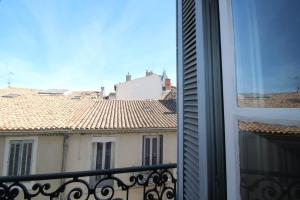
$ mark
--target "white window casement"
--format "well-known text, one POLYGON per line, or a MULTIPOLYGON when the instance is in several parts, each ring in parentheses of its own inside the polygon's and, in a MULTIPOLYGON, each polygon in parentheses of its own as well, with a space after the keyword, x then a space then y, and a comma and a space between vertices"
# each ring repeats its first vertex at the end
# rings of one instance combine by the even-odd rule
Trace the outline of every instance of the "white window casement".
MULTIPOLYGON (((92 170, 99 170, 110 169, 114 167, 114 158, 115 142, 115 138, 105 137, 94 137, 92 140, 92 170)), ((96 182, 102 178, 104 177, 102 176, 98 176, 91 182, 96 182)))
POLYGON ((4 158, 5 160, 3 168, 3 175, 12 176, 18 176, 27 175, 35 173, 36 168, 37 146, 37 137, 26 137, 18 138, 20 137, 16 138, 8 138, 6 139, 5 150, 4 158))
POLYGON ((157 136, 144 136, 143 139, 143 165, 153 165, 162 164, 163 162, 163 136, 161 135, 157 136))
POLYGON ((299 40, 300 28, 299 14, 300 4, 298 0, 285 1, 277 0, 271 1, 247 0, 178 0, 177 9, 178 22, 177 27, 177 35, 178 111, 178 199, 222 199, 239 200, 262 199, 298 199, 294 191, 298 188, 300 169, 300 139, 299 135, 300 119, 300 73, 299 40), (271 183, 265 182, 272 179, 271 183))
MULTIPOLYGON (((299 2, 294 2, 273 1, 271 5, 264 1, 249 1, 228 0, 219 2, 222 55, 224 107, 226 148, 227 182, 227 199, 252 199, 241 193, 244 168, 263 173, 270 172, 274 174, 281 171, 280 167, 285 166, 283 171, 287 173, 290 168, 298 166, 298 162, 288 162, 288 157, 292 155, 299 158, 299 154, 293 151, 295 143, 300 140, 289 141, 289 145, 284 144, 285 140, 293 140, 293 136, 277 134, 273 136, 260 134, 250 131, 241 131, 240 124, 246 121, 257 123, 273 125, 281 125, 287 127, 300 126, 300 107, 293 107, 283 99, 277 102, 276 95, 281 98, 284 93, 296 96, 292 78, 299 76, 299 57, 293 52, 299 52, 299 47, 291 46, 296 42, 294 36, 295 32, 299 33, 299 29, 293 29, 299 26, 299 13, 295 17, 293 10, 299 9, 299 2), (283 27, 287 22, 288 24, 282 31, 271 24, 272 19, 279 26, 283 27), (280 38, 285 38, 285 42, 281 43, 280 38), (284 149, 285 157, 280 154, 284 149), (281 139, 280 145, 276 137, 281 139), (269 103, 274 100, 274 104, 269 103)), ((276 191, 279 196, 280 191, 276 191)), ((257 195, 262 195, 258 191, 257 195)))

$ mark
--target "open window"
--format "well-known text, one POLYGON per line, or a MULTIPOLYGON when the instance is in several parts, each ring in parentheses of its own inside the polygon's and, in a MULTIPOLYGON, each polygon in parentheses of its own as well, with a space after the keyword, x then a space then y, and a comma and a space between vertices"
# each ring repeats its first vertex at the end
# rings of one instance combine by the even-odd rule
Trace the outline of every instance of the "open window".
POLYGON ((295 0, 288 1, 230 0, 178 0, 178 33, 177 37, 178 89, 178 117, 178 173, 179 199, 226 199, 234 200, 267 199, 299 199, 299 151, 300 103, 299 84, 300 70, 299 43, 300 25, 299 16, 300 2, 295 0))
POLYGON ((300 74, 299 41, 300 28, 299 13, 300 5, 299 1, 261 1, 229 0, 220 2, 223 78, 225 122, 228 199, 240 199, 244 200, 257 199, 299 199, 298 191, 300 187, 299 182, 300 172, 299 164, 300 156, 299 151, 300 109, 299 78, 300 74))

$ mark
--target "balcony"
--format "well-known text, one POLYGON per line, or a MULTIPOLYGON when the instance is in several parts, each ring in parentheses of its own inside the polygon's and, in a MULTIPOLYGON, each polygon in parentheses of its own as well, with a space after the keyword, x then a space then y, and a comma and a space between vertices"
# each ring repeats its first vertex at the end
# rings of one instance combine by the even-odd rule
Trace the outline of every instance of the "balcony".
POLYGON ((288 200, 292 199, 295 200, 300 199, 300 178, 299 173, 294 174, 290 173, 282 172, 271 172, 259 170, 241 170, 241 194, 242 198, 246 200, 257 199, 269 199, 288 200))
POLYGON ((19 199, 25 199, 29 200, 36 199, 96 199, 115 200, 144 199, 151 200, 172 199, 176 199, 176 179, 175 172, 177 165, 175 164, 163 164, 165 165, 145 166, 133 167, 91 171, 84 171, 42 174, 36 174, 25 176, 8 176, 0 177, 0 199, 10 200, 19 199))

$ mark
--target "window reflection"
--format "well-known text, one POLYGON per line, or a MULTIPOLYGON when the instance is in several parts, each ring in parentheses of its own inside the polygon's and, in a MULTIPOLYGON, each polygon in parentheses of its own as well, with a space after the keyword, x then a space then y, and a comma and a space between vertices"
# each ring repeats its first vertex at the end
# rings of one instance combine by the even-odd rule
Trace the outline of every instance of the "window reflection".
POLYGON ((291 199, 295 200, 300 198, 300 127, 269 124, 254 122, 239 121, 240 162, 241 178, 241 194, 242 200, 263 199, 291 199))
POLYGON ((282 107, 291 108, 300 107, 300 25, 300 0, 294 0, 285 1, 281 0, 232 0, 233 13, 236 66, 238 101, 238 105, 242 107, 282 107))

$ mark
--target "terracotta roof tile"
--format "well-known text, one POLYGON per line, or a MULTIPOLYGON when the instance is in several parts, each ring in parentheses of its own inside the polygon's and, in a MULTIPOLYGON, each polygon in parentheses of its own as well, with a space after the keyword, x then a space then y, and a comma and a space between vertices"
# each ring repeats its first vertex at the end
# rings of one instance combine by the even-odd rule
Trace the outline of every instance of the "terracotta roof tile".
POLYGON ((169 100, 163 100, 159 101, 155 100, 107 100, 79 99, 73 99, 69 96, 59 95, 58 96, 40 95, 36 90, 17 88, 8 88, 4 89, 0 89, 0 131, 19 130, 64 129, 127 129, 150 128, 159 128, 163 129, 168 128, 176 129, 176 124, 175 101, 169 100), (12 98, 3 97, 9 94, 18 94, 20 95, 12 98))
POLYGON ((148 128, 176 128, 176 115, 175 110, 170 108, 175 108, 175 106, 170 104, 175 104, 175 101, 141 100, 101 100, 97 101, 94 101, 94 104, 91 109, 86 109, 86 113, 80 113, 72 118, 70 120, 71 128, 76 129, 125 129, 148 128))
POLYGON ((244 121, 240 121, 239 124, 239 126, 240 130, 264 134, 278 134, 283 135, 281 134, 287 135, 291 135, 300 134, 300 126, 289 126, 285 125, 273 124, 257 122, 244 121))

